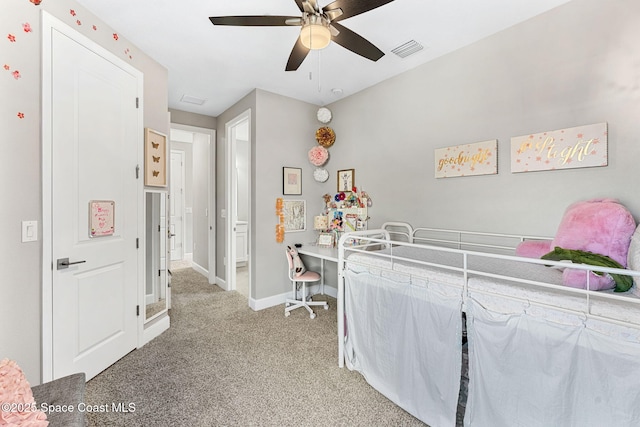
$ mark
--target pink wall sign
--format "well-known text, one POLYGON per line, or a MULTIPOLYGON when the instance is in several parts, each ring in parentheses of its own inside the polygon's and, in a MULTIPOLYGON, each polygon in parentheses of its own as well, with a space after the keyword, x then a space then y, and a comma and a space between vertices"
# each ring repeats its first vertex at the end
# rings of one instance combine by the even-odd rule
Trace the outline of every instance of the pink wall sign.
POLYGON ((115 203, 114 201, 94 201, 96 200, 90 202, 90 237, 96 237, 109 236, 114 234, 114 225, 115 203))
POLYGON ((435 178, 439 178, 493 174, 497 174, 497 140, 492 140, 468 144, 435 149, 435 178))

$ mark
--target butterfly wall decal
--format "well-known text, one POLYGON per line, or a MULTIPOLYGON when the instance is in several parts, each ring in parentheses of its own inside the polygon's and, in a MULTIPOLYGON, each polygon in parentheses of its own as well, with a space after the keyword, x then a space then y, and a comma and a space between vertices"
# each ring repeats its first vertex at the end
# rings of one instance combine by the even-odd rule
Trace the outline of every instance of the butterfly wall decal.
POLYGON ((160 156, 156 157, 157 156, 152 156, 153 162, 158 163, 160 162, 160 156))
POLYGON ((153 150, 154 149, 158 149, 160 144, 161 143, 155 143, 151 142, 153 150))
POLYGON ((154 177, 157 177, 158 176, 160 172, 155 170, 153 170, 152 173, 154 177))

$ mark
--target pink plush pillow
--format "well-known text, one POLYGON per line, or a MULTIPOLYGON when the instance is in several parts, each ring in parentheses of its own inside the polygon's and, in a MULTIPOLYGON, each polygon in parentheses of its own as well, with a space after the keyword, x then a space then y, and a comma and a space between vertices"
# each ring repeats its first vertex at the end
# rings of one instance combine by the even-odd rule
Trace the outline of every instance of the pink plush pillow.
MULTIPOLYGON (((551 244, 551 248, 558 246, 565 249, 573 249, 587 251, 598 254, 608 256, 626 267, 628 251, 632 236, 636 227, 635 220, 629 211, 615 199, 593 199, 572 204, 567 209, 562 219, 555 237, 551 244)), ((563 273, 563 285, 579 288, 586 288, 586 271, 572 269, 565 269, 563 273)), ((590 273, 589 288, 595 290, 610 289, 615 287, 613 280, 607 275, 600 276, 590 273)))
POLYGON ((539 258, 544 255, 548 253, 553 249, 550 240, 526 240, 517 245, 515 251, 515 255, 518 256, 532 258, 539 258))
POLYGON ((4 359, 0 363, 0 400, 3 404, 0 413, 0 425, 40 427, 46 427, 49 423, 47 420, 46 414, 38 410, 29 384, 20 368, 15 361, 4 359))

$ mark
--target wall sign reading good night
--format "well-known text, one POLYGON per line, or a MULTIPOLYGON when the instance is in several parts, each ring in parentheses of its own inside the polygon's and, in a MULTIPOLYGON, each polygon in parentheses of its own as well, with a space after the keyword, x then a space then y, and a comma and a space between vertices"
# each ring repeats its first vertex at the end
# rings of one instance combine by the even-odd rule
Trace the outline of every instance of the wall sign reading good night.
POLYGON ((440 148, 435 150, 435 177, 440 178, 479 175, 497 174, 497 140, 489 140, 491 141, 480 142, 463 145, 440 148))
POLYGON ((607 166, 608 162, 607 142, 607 123, 595 124, 510 138, 511 140, 511 173, 549 170, 607 166))

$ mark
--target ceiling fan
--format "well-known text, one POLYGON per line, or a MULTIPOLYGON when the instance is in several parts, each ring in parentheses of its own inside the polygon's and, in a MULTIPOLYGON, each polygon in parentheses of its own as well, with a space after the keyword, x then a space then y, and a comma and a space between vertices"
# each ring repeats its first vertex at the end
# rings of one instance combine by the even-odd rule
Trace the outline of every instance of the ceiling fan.
POLYGON ((285 70, 292 71, 297 70, 308 54, 310 50, 321 49, 325 47, 332 41, 359 55, 376 62, 385 54, 370 42, 337 22, 363 13, 389 3, 394 0, 336 0, 320 9, 316 0, 294 0, 302 13, 302 17, 290 16, 233 16, 213 17, 209 18, 214 25, 249 26, 302 26, 301 31, 290 55, 285 70))

